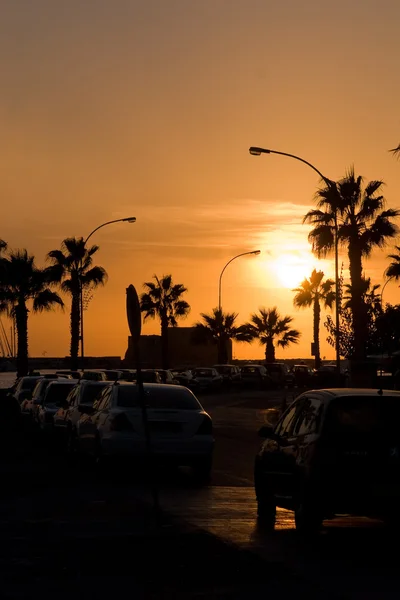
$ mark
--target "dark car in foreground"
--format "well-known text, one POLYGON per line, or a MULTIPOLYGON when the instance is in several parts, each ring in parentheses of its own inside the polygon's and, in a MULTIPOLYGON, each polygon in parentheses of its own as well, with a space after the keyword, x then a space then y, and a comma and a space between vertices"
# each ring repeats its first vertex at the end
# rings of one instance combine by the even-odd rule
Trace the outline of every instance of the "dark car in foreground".
POLYGON ((342 389, 311 390, 299 396, 285 412, 275 427, 263 426, 258 433, 265 439, 255 461, 254 477, 259 521, 268 528, 274 528, 276 507, 294 510, 296 527, 300 532, 307 533, 318 531, 324 519, 330 519, 340 514, 348 514, 379 518, 392 523, 400 520, 398 514, 400 502, 400 434, 399 430, 400 404, 400 392, 390 390, 360 389, 342 389))

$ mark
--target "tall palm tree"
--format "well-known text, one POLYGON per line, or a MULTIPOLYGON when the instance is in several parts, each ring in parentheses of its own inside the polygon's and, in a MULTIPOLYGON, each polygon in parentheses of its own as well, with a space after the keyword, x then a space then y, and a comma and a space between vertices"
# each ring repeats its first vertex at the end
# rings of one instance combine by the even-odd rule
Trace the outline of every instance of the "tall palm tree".
POLYGON ((319 332, 320 326, 321 302, 325 308, 331 308, 335 300, 335 293, 332 289, 335 283, 332 279, 328 279, 323 282, 324 272, 313 269, 309 279, 305 278, 298 288, 291 291, 297 292, 293 301, 295 308, 304 308, 313 306, 313 334, 315 365, 316 370, 321 366, 319 332))
POLYGON ((2 297, 10 315, 15 317, 17 332, 17 373, 19 377, 28 374, 28 317, 29 313, 28 304, 31 303, 33 312, 39 312, 51 310, 57 305, 64 307, 63 302, 59 295, 51 290, 52 278, 50 269, 40 269, 35 265, 34 256, 28 254, 27 249, 9 252, 3 263, 2 288, 2 297))
POLYGON ((217 344, 218 352, 218 364, 226 364, 228 357, 227 347, 230 340, 250 343, 254 337, 251 329, 245 325, 237 326, 235 322, 238 316, 238 313, 224 313, 220 308, 214 308, 211 314, 201 313, 202 321, 194 323, 194 340, 200 342, 205 342, 210 341, 217 344))
POLYGON ((275 362, 275 341, 280 348, 285 348, 292 343, 298 343, 301 334, 298 330, 292 329, 289 327, 294 318, 290 316, 281 317, 276 307, 269 309, 262 307, 259 310, 259 314, 255 313, 251 315, 251 323, 245 325, 251 329, 253 337, 259 339, 260 344, 265 345, 265 359, 267 364, 275 362))
POLYGON ((52 262, 50 269, 53 275, 53 279, 60 283, 61 290, 71 296, 70 323, 70 347, 71 369, 75 371, 78 367, 79 340, 81 315, 80 311, 81 289, 81 285, 83 291, 105 284, 107 280, 107 274, 104 268, 97 266, 92 266, 93 261, 92 257, 98 250, 100 246, 94 245, 87 249, 83 238, 70 237, 63 240, 60 250, 53 250, 49 252, 47 256, 52 262))
POLYGON ((400 143, 398 146, 390 150, 390 152, 392 152, 398 159, 400 156, 400 143))
POLYGON ((188 303, 182 299, 182 295, 187 292, 187 288, 182 284, 173 284, 172 275, 165 275, 159 278, 155 274, 153 278, 156 282, 145 282, 143 287, 147 291, 141 295, 140 299, 141 311, 144 312, 144 320, 157 317, 160 319, 161 327, 162 361, 164 370, 169 367, 168 328, 177 326, 177 319, 186 317, 190 311, 190 307, 188 303))
POLYGON ((363 289, 363 259, 369 257, 374 248, 384 247, 390 238, 397 234, 398 228, 393 221, 400 213, 397 209, 384 210, 385 200, 381 193, 383 181, 372 181, 363 186, 363 178, 354 174, 352 167, 344 178, 337 182, 326 185, 317 191, 318 208, 310 211, 305 215, 303 222, 310 223, 315 227, 309 232, 309 240, 312 244, 313 251, 319 258, 328 255, 334 247, 335 225, 335 214, 337 218, 338 240, 341 245, 347 248, 351 283, 351 310, 353 314, 354 338, 354 358, 358 360, 365 358, 366 346, 366 332, 367 315, 362 297, 363 289))

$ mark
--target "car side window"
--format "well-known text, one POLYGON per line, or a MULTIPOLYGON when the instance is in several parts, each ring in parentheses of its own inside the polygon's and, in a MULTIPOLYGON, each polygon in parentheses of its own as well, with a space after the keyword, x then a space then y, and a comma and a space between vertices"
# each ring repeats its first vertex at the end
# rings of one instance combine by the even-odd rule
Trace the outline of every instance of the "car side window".
POLYGON ((288 435, 294 420, 298 412, 299 408, 299 404, 297 401, 290 409, 283 418, 277 426, 275 433, 280 436, 286 436, 288 435))
POLYGON ((302 408, 296 420, 293 430, 293 435, 300 436, 318 432, 322 415, 323 405, 321 401, 315 398, 306 398, 303 403, 302 408))

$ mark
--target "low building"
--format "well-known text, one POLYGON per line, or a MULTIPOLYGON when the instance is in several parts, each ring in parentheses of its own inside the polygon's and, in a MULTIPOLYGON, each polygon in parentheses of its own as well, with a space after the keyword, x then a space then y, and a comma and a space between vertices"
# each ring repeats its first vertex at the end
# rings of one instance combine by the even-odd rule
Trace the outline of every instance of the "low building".
MULTIPOLYGON (((193 340, 194 327, 170 327, 168 331, 169 363, 170 367, 177 367, 209 366, 218 362, 217 346, 213 343, 195 343, 193 340)), ((157 335, 142 335, 140 339, 140 349, 142 368, 153 368, 162 366, 162 355, 161 336, 157 335)), ((135 354, 131 336, 128 336, 128 348, 125 355, 124 364, 127 368, 135 368, 135 354)), ((229 342, 227 350, 228 354, 228 362, 232 361, 232 342, 229 342)))

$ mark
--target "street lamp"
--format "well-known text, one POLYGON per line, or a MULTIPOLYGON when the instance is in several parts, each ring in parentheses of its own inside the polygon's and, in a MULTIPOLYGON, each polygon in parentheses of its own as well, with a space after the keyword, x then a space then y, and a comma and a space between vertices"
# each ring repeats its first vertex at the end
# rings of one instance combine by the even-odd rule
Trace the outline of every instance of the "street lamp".
MULTIPOLYGON (((340 293, 339 272, 338 249, 338 234, 337 211, 336 205, 334 208, 334 232, 335 276, 335 291, 336 295, 335 310, 335 317, 336 321, 335 326, 336 365, 338 374, 340 374, 340 293)), ((295 159, 305 164, 315 171, 326 184, 328 188, 332 187, 334 183, 326 177, 312 164, 306 160, 298 156, 291 154, 274 150, 253 146, 249 148, 250 155, 259 156, 262 154, 275 154, 295 159)))
MULTIPOLYGON (((80 274, 80 315, 81 329, 80 333, 81 351, 81 359, 82 371, 84 371, 84 313, 83 298, 83 294, 82 271, 80 274)), ((126 218, 118 219, 109 221, 102 224, 93 229, 89 235, 85 239, 83 243, 83 251, 87 243, 91 236, 97 231, 101 228, 114 223, 124 222, 131 223, 136 223, 136 217, 128 217, 126 218)), ((82 267, 82 259, 81 261, 81 269, 82 267)))
POLYGON ((221 304, 222 284, 222 277, 225 270, 230 263, 236 259, 242 256, 249 255, 258 255, 262 252, 259 250, 254 250, 256 251, 251 251, 242 253, 235 256, 228 261, 222 270, 219 279, 219 297, 218 308, 220 312, 222 308, 221 304))

